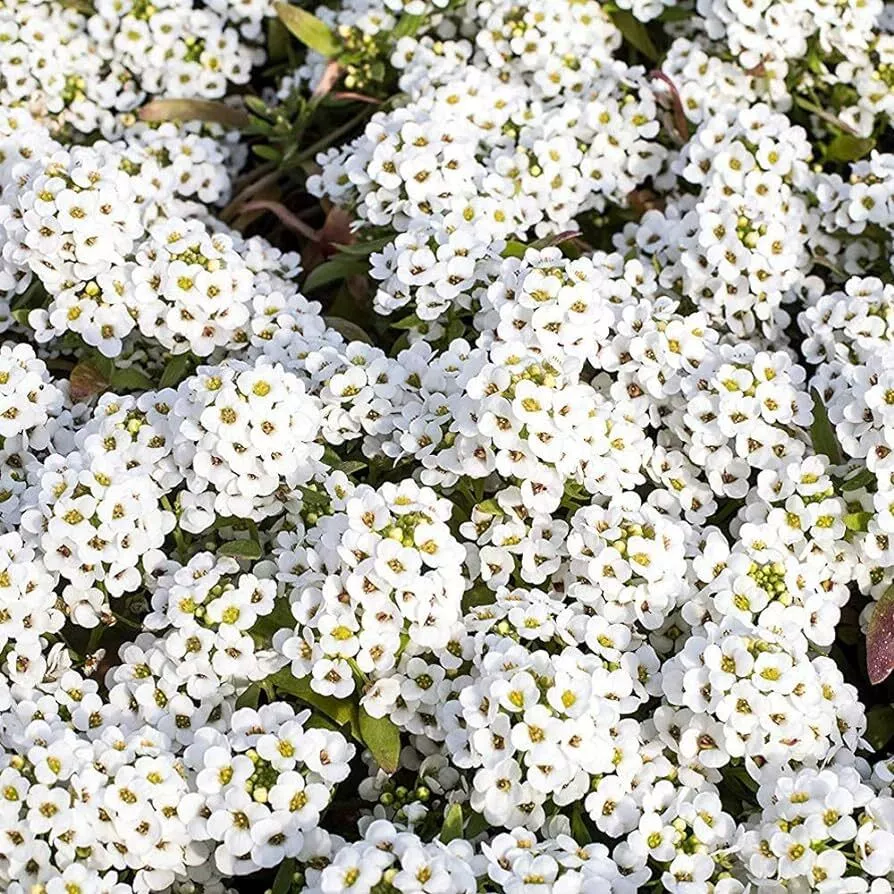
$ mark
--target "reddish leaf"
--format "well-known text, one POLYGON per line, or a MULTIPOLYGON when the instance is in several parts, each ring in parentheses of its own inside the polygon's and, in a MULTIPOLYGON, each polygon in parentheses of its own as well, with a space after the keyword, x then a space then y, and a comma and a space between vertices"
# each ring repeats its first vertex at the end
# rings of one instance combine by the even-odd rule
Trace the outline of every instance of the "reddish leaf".
POLYGON ((661 70, 653 70, 649 75, 663 82, 669 92, 672 108, 673 120, 675 129, 680 140, 684 143, 688 142, 690 135, 689 126, 678 90, 671 78, 661 70))
POLYGON ((640 216, 652 209, 663 210, 665 205, 664 199, 654 192, 646 188, 631 191, 626 197, 629 207, 640 216))
POLYGON ((322 228, 318 232, 318 238, 324 257, 330 256, 336 253, 340 246, 347 246, 356 243, 356 237, 351 229, 352 217, 345 211, 333 205, 328 212, 322 228))
POLYGON ((319 83, 313 92, 313 97, 318 99, 327 95, 333 88, 341 77, 344 70, 341 64, 336 60, 330 60, 326 67, 319 83))
POLYGON ((340 100, 350 100, 357 101, 373 105, 381 105, 381 100, 380 99, 364 94, 352 91, 342 91, 332 94, 333 98, 340 100))
POLYGON ((884 681, 894 669, 894 586, 890 586, 877 603, 870 619, 867 636, 867 667, 871 684, 878 684, 884 681))
POLYGON ((111 384, 101 371, 88 361, 84 361, 77 364, 72 370, 70 376, 70 395, 76 401, 84 401, 107 390, 111 384))

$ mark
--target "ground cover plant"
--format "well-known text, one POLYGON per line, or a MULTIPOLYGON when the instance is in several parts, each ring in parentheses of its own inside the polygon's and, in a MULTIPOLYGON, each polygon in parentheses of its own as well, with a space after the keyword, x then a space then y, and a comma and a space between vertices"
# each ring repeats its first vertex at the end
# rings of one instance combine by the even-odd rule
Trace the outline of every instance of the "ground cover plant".
POLYGON ((7 0, 0 8, 0 889, 11 894, 395 894, 747 894, 890 894, 894 880, 894 302, 894 4, 873 0, 346 0, 318 6, 257 0, 7 0))

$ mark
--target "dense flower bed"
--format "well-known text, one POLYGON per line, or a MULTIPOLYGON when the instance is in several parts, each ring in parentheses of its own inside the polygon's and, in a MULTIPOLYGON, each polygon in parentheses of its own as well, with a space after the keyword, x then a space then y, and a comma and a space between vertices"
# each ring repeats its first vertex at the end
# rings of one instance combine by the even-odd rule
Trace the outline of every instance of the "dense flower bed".
POLYGON ((894 599, 894 5, 877 0, 383 0, 305 8, 269 0, 8 0, 0 9, 0 889, 11 894, 288 894, 634 894, 892 894, 894 866, 894 599))

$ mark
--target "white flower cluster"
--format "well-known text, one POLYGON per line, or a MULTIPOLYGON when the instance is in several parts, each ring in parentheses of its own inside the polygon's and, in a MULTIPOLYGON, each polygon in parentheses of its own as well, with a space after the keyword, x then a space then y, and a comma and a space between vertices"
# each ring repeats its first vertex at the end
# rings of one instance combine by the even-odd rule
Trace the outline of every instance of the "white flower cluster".
POLYGON ((121 4, 115 0, 101 0, 94 4, 47 3, 42 0, 13 0, 0 11, 0 59, 3 69, 0 79, 0 102, 5 106, 24 104, 32 114, 61 131, 68 129, 88 134, 99 129, 107 135, 118 132, 148 96, 220 98, 231 84, 247 84, 253 67, 265 59, 257 41, 261 19, 273 11, 269 2, 196 4, 191 0, 130 0, 121 4))
MULTIPOLYGON (((277 550, 278 578, 286 584, 296 627, 292 634, 280 630, 273 643, 290 662, 291 674, 298 679, 310 677, 310 687, 318 694, 343 698, 352 694, 359 679, 389 678, 376 686, 371 714, 384 716, 405 693, 391 673, 403 651, 446 650, 461 615, 463 549, 448 529, 452 505, 429 489, 407 479, 398 485, 387 483, 376 490, 364 484, 356 488, 333 481, 330 512, 318 518, 316 527, 279 536, 277 550)), ((436 686, 429 693, 421 692, 417 696, 432 706, 438 690, 436 686)), ((433 678, 425 689, 434 686, 433 678)))
POLYGON ((187 490, 180 494, 180 507, 186 512, 181 522, 185 530, 197 532, 209 527, 217 516, 259 520, 281 511, 281 503, 299 486, 308 482, 324 449, 315 442, 320 428, 319 407, 297 376, 278 365, 231 360, 217 367, 203 367, 182 383, 173 399, 170 420, 174 459, 185 477, 187 490))
POLYGON ((853 766, 833 765, 823 770, 805 769, 794 776, 787 776, 761 786, 758 795, 761 810, 758 827, 746 833, 741 852, 755 880, 755 889, 760 892, 778 890, 780 886, 808 891, 843 890, 858 892, 885 892, 891 890, 890 875, 894 866, 891 849, 894 844, 894 798, 873 779, 867 779, 853 766))
POLYGON ((484 894, 893 894, 894 778, 885 690, 874 687, 894 572, 894 8, 880 0, 700 0, 680 7, 669 0, 348 0, 309 11, 258 0, 13 0, 0 11, 0 668, 0 888, 13 894, 484 894), (252 113, 244 131, 212 123, 222 104, 252 113), (167 108, 199 120, 156 123, 167 108))
POLYGON ((393 242, 372 257, 372 275, 381 282, 374 303, 385 314, 411 303, 420 320, 433 321, 454 306, 468 306, 471 291, 506 242, 533 229, 540 237, 569 229, 580 212, 604 208, 607 200, 622 202, 647 178, 660 174, 667 152, 656 138, 659 128, 655 98, 642 68, 628 68, 610 58, 619 36, 596 2, 568 5, 540 4, 522 16, 510 3, 482 3, 474 13, 481 19, 475 48, 463 42, 436 49, 423 41, 398 46, 394 63, 405 69, 402 80, 413 101, 399 111, 375 116, 360 139, 320 157, 323 173, 309 180, 310 189, 341 203, 354 203, 359 217, 373 227, 390 226, 398 233, 393 242), (441 53, 452 62, 438 66, 441 53))
POLYGON ((212 882, 206 890, 215 891, 214 872, 230 875, 277 864, 286 855, 297 855, 305 847, 304 832, 313 833, 334 786, 346 776, 353 749, 338 732, 304 728, 308 712, 297 715, 286 705, 237 711, 226 733, 204 727, 180 756, 169 738, 149 727, 129 728, 98 695, 96 683, 69 671, 60 677, 55 693, 19 701, 5 713, 0 733, 2 861, 0 877, 8 891, 110 892, 119 894, 168 890, 177 879, 195 878, 195 885, 212 882))

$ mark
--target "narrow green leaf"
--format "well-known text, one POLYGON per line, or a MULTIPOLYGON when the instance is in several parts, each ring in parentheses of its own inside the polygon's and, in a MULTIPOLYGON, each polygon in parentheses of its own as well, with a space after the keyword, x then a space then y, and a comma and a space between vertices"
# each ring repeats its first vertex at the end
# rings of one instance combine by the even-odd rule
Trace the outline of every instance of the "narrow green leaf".
POLYGON ((188 374, 192 365, 192 356, 188 353, 183 353, 175 356, 170 359, 166 365, 160 378, 158 388, 176 387, 188 374))
POLYGON ((410 314, 397 321, 390 324, 392 328, 403 330, 409 330, 417 328, 421 322, 420 318, 415 314, 410 314))
POLYGON ((297 489, 301 492, 302 498, 302 503, 309 508, 325 508, 329 506, 330 502, 330 498, 327 493, 323 491, 313 490, 309 487, 299 485, 297 489))
POLYGON ((866 156, 876 146, 874 138, 861 137, 848 133, 840 133, 831 140, 826 149, 826 158, 831 161, 847 163, 856 161, 866 156))
POLYGON ((230 541, 222 545, 217 551, 218 555, 251 560, 259 559, 262 554, 261 546, 257 541, 248 539, 230 541))
POLYGON ((314 268, 305 280, 304 285, 304 291, 311 291, 329 283, 343 280, 355 274, 362 274, 366 272, 367 266, 365 262, 359 259, 341 256, 336 257, 314 268))
POLYGON ((571 822, 571 830, 572 836, 580 847, 582 847, 592 843, 592 838, 582 817, 581 812, 580 804, 576 803, 572 811, 571 822))
POLYGON ((282 162, 282 155, 280 151, 269 145, 258 144, 252 146, 252 152, 260 158, 278 165, 282 162))
POLYGON ((401 744, 399 728, 387 717, 373 718, 361 707, 359 714, 359 727, 362 741, 368 747, 378 764, 387 773, 392 774, 398 770, 401 744))
POLYGON ((843 460, 839 444, 822 398, 816 389, 811 389, 813 401, 813 421, 810 427, 811 440, 816 453, 826 455, 832 463, 837 465, 843 460))
POLYGON ((394 237, 390 235, 366 241, 346 244, 333 243, 340 253, 353 256, 364 257, 379 251, 393 241, 394 237))
POLYGON ((464 611, 469 611, 476 607, 484 605, 490 605, 494 603, 495 595, 493 591, 483 584, 478 584, 465 592, 462 599, 462 607, 464 611))
POLYGON ((842 132, 847 134, 856 135, 852 128, 846 124, 834 115, 821 107, 807 100, 800 96, 795 96, 794 101, 795 105, 815 115, 833 127, 842 132))
POLYGON ((265 118, 272 113, 262 98, 255 96, 246 95, 243 98, 244 103, 251 113, 260 118, 265 118))
POLYGON ((652 62, 656 62, 661 55, 653 42, 644 24, 633 16, 629 11, 617 9, 610 13, 610 17, 615 25, 620 31, 624 39, 639 52, 652 62))
POLYGON ((295 862, 294 858, 286 858, 280 865, 271 888, 271 894, 288 894, 291 888, 295 869, 295 862))
POLYGON ((328 58, 336 55, 341 47, 335 35, 325 23, 307 11, 285 2, 275 3, 275 9, 278 17, 289 31, 303 44, 328 58))
POLYGON ((139 119, 149 122, 185 121, 200 121, 219 124, 240 130, 249 124, 249 117, 244 110, 224 103, 210 100, 186 99, 154 99, 139 110, 139 119))
POLYGON ((864 468, 842 482, 839 489, 844 492, 855 490, 869 486, 876 482, 876 476, 869 468, 864 468))
POLYGON ((440 840, 443 844, 448 844, 449 842, 462 837, 464 821, 462 806, 458 803, 454 803, 446 808, 444 815, 444 819, 439 836, 440 840))

